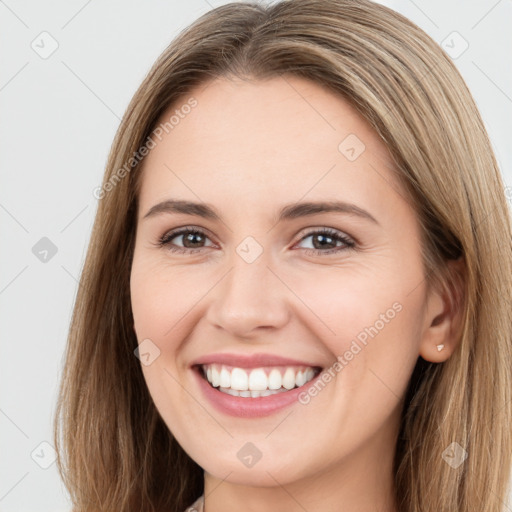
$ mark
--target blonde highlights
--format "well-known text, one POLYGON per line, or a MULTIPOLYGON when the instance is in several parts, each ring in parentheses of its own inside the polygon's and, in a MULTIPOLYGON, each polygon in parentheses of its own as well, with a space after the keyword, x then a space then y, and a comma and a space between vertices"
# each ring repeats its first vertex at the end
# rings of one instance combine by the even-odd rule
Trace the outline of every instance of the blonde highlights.
MULTIPOLYGON (((268 6, 252 3, 232 3, 211 10, 178 35, 153 66, 128 106, 112 146, 104 177, 102 190, 150 136, 164 112, 196 86, 221 76, 260 80, 296 74, 329 88, 351 103, 386 144, 395 162, 397 174, 410 196, 422 228, 426 280, 429 285, 454 289, 462 279, 464 294, 453 301, 465 311, 458 350, 442 365, 419 360, 406 395, 395 459, 396 494, 400 512, 501 512, 510 473, 512 402, 512 312, 512 269, 511 220, 502 180, 486 131, 470 92, 451 60, 432 39, 406 18, 385 7, 365 0, 287 0, 268 6), (441 454, 455 441, 467 451, 466 461, 456 469, 447 464, 441 454), (461 277, 447 272, 446 260, 464 258, 467 273, 461 277)), ((73 313, 55 419, 55 438, 59 470, 70 494, 75 512, 144 510, 182 512, 202 491, 202 470, 175 441, 154 406, 133 351, 137 346, 130 303, 129 280, 135 236, 137 202, 143 159, 101 196, 73 313)))

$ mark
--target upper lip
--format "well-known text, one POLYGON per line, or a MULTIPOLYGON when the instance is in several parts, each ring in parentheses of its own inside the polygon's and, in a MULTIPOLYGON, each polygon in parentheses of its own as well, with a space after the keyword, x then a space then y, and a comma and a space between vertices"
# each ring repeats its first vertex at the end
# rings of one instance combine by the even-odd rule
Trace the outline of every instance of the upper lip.
POLYGON ((310 362, 298 360, 271 354, 260 353, 248 355, 228 353, 215 353, 200 357, 194 361, 191 366, 200 365, 205 365, 214 363, 223 364, 230 366, 244 368, 254 368, 268 366, 297 366, 320 367, 319 365, 310 362))

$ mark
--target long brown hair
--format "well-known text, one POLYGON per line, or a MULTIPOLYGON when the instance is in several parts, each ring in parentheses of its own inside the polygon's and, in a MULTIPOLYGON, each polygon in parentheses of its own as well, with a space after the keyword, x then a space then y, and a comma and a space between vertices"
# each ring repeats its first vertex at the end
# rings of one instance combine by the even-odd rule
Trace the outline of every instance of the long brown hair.
POLYGON ((447 259, 464 258, 467 271, 464 277, 464 321, 458 348, 445 363, 429 363, 419 357, 405 400, 395 459, 396 494, 400 512, 499 512, 505 498, 511 463, 512 369, 512 266, 511 221, 501 176, 484 126, 467 86, 450 59, 434 41, 410 21, 386 7, 364 0, 289 0, 266 6, 255 3, 232 3, 211 10, 178 35, 153 66, 130 103, 115 138, 106 167, 99 203, 72 317, 55 420, 55 440, 59 470, 72 499, 74 511, 181 511, 203 492, 203 471, 177 443, 153 404, 134 351, 137 346, 131 309, 129 281, 135 234, 137 201, 143 148, 163 113, 184 98, 192 88, 216 77, 232 76, 259 79, 291 75, 303 77, 330 88, 351 103, 375 130, 390 150, 399 178, 411 195, 422 228, 426 283, 445 287, 451 278, 445 271, 447 259), (442 454, 456 441, 467 453, 467 459, 457 469, 446 463, 442 454))

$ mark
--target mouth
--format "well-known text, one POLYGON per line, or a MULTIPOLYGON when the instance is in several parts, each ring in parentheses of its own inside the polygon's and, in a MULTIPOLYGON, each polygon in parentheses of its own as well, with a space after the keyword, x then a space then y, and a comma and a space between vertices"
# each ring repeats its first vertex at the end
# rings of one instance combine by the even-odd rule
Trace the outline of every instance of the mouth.
POLYGON ((194 365, 193 369, 213 388, 221 392, 235 397, 252 398, 259 398, 287 392, 305 386, 321 372, 323 368, 316 366, 290 365, 284 366, 266 366, 251 368, 243 368, 217 363, 194 365))

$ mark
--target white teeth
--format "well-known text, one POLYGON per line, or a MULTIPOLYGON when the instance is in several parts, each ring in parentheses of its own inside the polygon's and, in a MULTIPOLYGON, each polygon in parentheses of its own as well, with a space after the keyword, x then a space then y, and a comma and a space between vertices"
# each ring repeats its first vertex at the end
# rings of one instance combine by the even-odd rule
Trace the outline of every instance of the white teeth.
POLYGON ((211 382, 213 387, 218 387, 220 383, 220 375, 218 371, 214 366, 212 369, 211 382))
POLYGON ((233 396, 240 396, 238 391, 234 390, 233 390, 230 388, 219 388, 219 390, 225 393, 229 394, 233 396))
POLYGON ((257 391, 261 391, 267 389, 267 377, 263 369, 253 369, 249 376, 249 389, 257 391))
POLYGON ((209 364, 202 367, 204 376, 213 387, 219 388, 219 390, 234 396, 250 397, 255 398, 262 397, 281 392, 285 392, 296 387, 300 387, 314 378, 316 374, 315 368, 309 367, 293 367, 281 368, 275 367, 270 369, 261 368, 245 369, 217 364, 209 364))
POLYGON ((218 390, 224 393, 234 396, 249 397, 253 398, 270 396, 271 395, 287 391, 284 387, 279 390, 275 390, 253 391, 239 391, 228 388, 219 387, 218 390))
POLYGON ((282 382, 282 386, 289 390, 294 388, 295 386, 295 373, 293 369, 291 368, 287 368, 283 377, 282 382))
POLYGON ((229 371, 225 368, 223 367, 221 370, 220 374, 219 385, 221 387, 230 388, 231 386, 231 375, 229 371))
MULTIPOLYGON (((249 385, 249 381, 247 373, 243 370, 239 368, 233 368, 231 375, 231 383, 230 388, 236 390, 241 391, 248 390, 249 385)), ((212 386, 216 387, 214 382, 212 380, 212 386)))
POLYGON ((282 380, 281 373, 276 369, 272 369, 269 375, 268 379, 269 383, 268 388, 271 390, 276 390, 281 388, 282 386, 282 380))

